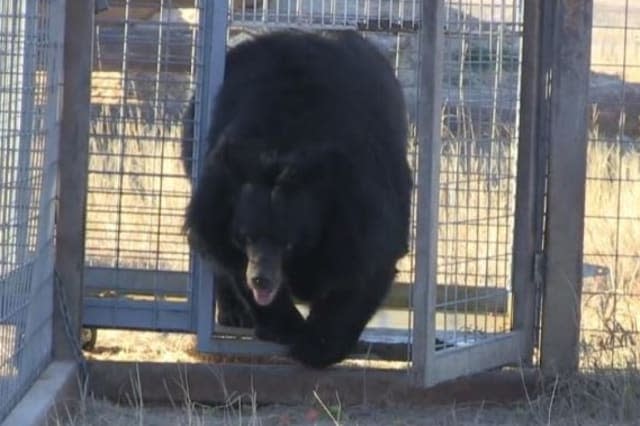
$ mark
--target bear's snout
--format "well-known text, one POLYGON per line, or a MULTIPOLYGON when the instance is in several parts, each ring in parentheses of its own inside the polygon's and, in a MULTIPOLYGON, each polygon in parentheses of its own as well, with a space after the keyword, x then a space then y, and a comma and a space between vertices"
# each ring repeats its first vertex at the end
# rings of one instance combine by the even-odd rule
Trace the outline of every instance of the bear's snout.
POLYGON ((260 276, 256 276, 251 279, 251 283, 254 288, 258 290, 269 290, 273 288, 273 284, 269 278, 264 277, 260 276))
POLYGON ((281 284, 282 276, 282 258, 281 251, 274 245, 267 242, 257 242, 248 244, 246 248, 247 261, 246 280, 247 284, 251 289, 255 300, 258 305, 264 306, 270 304, 273 300, 281 284))

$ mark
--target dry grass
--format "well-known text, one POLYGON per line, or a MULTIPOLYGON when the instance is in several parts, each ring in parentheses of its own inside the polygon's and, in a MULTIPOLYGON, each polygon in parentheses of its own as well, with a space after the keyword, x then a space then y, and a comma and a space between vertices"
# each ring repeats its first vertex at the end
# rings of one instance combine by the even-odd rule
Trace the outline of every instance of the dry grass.
POLYGON ((176 120, 159 126, 152 122, 145 122, 139 118, 140 110, 133 108, 133 117, 122 121, 121 114, 115 115, 105 106, 99 118, 93 121, 91 129, 87 217, 86 260, 89 265, 112 266, 165 270, 184 271, 188 269, 188 249, 181 231, 183 216, 190 190, 188 182, 183 175, 180 153, 181 122, 176 120))
POLYGON ((14 362, 13 361, 16 356, 15 349, 16 325, 0 324, 0 378, 16 378, 18 371, 14 362))
POLYGON ((582 324, 583 366, 588 367, 640 367, 640 361, 637 357, 639 347, 638 314, 640 307, 640 245, 638 241, 640 228, 640 151, 624 151, 620 144, 603 141, 595 128, 591 131, 591 142, 588 148, 584 253, 586 261, 608 267, 611 273, 610 280, 597 288, 585 289, 582 305, 582 324))
POLYGON ((448 152, 440 157, 440 187, 438 243, 438 282, 453 285, 473 285, 507 288, 510 252, 515 190, 515 147, 507 148, 499 153, 484 151, 472 143, 464 151, 456 140, 447 143, 448 152))
POLYGON ((640 417, 640 376, 636 370, 610 372, 602 370, 590 375, 585 374, 567 378, 548 378, 535 396, 530 394, 522 401, 506 404, 483 402, 474 403, 421 406, 394 403, 383 406, 366 405, 343 405, 339 392, 332 398, 322 399, 315 391, 307 396, 304 403, 292 405, 263 405, 255 391, 239 394, 227 388, 223 374, 216 374, 211 386, 221 388, 226 399, 218 405, 204 405, 190 399, 189 383, 181 378, 180 386, 184 395, 181 401, 173 401, 169 406, 148 406, 140 397, 142 392, 139 376, 133 374, 130 379, 134 392, 120 404, 95 399, 84 388, 79 405, 67 410, 63 409, 54 415, 51 424, 57 426, 194 425, 375 425, 473 426, 506 425, 538 426, 547 425, 635 425, 640 417))
POLYGON ((529 411, 531 424, 566 425, 607 425, 636 424, 640 415, 640 376, 637 369, 612 371, 598 370, 590 374, 583 374, 568 378, 557 378, 546 384, 541 395, 530 399, 522 406, 529 411))

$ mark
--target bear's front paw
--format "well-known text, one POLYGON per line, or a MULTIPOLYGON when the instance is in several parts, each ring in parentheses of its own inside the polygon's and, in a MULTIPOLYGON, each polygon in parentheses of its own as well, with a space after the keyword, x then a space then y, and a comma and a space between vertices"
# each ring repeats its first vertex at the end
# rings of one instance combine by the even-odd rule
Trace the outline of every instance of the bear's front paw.
POLYGON ((300 337, 291 347, 289 351, 290 357, 308 367, 319 369, 323 369, 328 367, 345 359, 350 352, 352 346, 351 342, 346 342, 335 336, 331 338, 327 335, 311 333, 303 333, 300 337))

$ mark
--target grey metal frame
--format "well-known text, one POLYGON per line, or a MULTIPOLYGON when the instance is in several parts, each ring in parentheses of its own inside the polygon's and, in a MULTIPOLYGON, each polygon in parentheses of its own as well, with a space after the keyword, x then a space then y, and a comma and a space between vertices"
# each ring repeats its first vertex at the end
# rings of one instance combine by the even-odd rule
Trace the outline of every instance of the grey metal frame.
MULTIPOLYGON (((163 151, 158 155, 145 153, 128 154, 123 147, 142 142, 147 148, 152 141, 161 146, 165 143, 176 145, 172 135, 156 137, 147 134, 141 137, 127 133, 126 125, 149 126, 157 130, 167 124, 163 115, 166 111, 188 101, 162 97, 160 85, 171 86, 167 76, 177 70, 182 74, 199 74, 203 67, 193 51, 203 52, 203 30, 189 23, 186 30, 167 20, 172 6, 188 4, 199 9, 201 17, 214 7, 214 2, 200 1, 161 0, 155 3, 125 0, 110 3, 111 8, 122 8, 124 16, 114 18, 125 26, 123 31, 114 35, 103 30, 96 31, 97 47, 93 60, 93 71, 114 70, 117 76, 94 77, 94 83, 102 81, 109 90, 115 86, 121 93, 104 95, 107 105, 99 105, 100 100, 93 102, 100 114, 115 104, 118 111, 110 124, 120 127, 110 134, 94 128, 92 135, 98 142, 120 146, 120 154, 111 156, 122 163, 116 174, 121 177, 120 186, 91 186, 91 173, 105 176, 114 175, 113 171, 101 165, 90 167, 89 194, 116 192, 120 198, 116 207, 117 222, 116 251, 126 251, 127 238, 135 238, 135 232, 128 221, 133 217, 142 218, 145 213, 136 212, 135 207, 122 201, 128 194, 122 183, 126 175, 161 180, 160 189, 145 187, 143 183, 142 193, 151 193, 160 200, 152 213, 158 225, 150 230, 156 237, 154 266, 118 264, 117 266, 92 263, 91 255, 100 250, 100 240, 92 232, 106 224, 98 219, 90 222, 92 214, 113 213, 114 206, 106 204, 88 204, 88 253, 84 270, 85 294, 84 298, 83 325, 90 327, 112 327, 187 332, 196 331, 197 324, 195 304, 198 300, 188 278, 187 267, 162 266, 160 258, 165 237, 179 249, 167 255, 188 258, 186 244, 174 242, 180 238, 178 226, 172 223, 170 231, 162 230, 161 214, 169 214, 174 221, 182 212, 163 204, 172 200, 186 198, 186 192, 163 186, 162 179, 170 181, 169 186, 181 177, 176 173, 126 171, 123 165, 125 161, 152 162, 157 160, 175 165, 179 161, 163 151), (130 94, 130 86, 143 85, 154 85, 152 97, 152 117, 141 118, 145 111, 139 108, 137 117, 128 115, 138 107, 130 94), (158 9, 157 20, 148 25, 146 11, 158 9), (183 36, 188 31, 188 41, 173 35, 174 30, 183 36), (139 77, 134 73, 141 71, 154 75, 139 77), (143 31, 145 37, 136 37, 133 31, 143 31), (112 51, 106 52, 101 42, 112 47, 112 51), (147 61, 147 52, 151 52, 152 61, 147 61)), ((120 262, 119 254, 106 253, 107 264, 120 262)), ((138 250, 134 255, 144 262, 153 257, 151 253, 142 253, 138 250)), ((90 152, 90 157, 100 158, 101 152, 90 152)), ((99 122, 110 121, 101 116, 99 122)))
POLYGON ((523 47, 520 120, 519 124, 518 177, 516 199, 516 210, 514 228, 513 261, 512 270, 515 311, 513 320, 514 328, 523 330, 522 351, 522 363, 531 366, 533 353, 538 341, 537 337, 540 303, 539 299, 543 278, 540 273, 540 266, 543 256, 543 227, 545 192, 545 179, 544 166, 547 156, 547 144, 539 142, 542 119, 539 109, 539 94, 544 91, 543 82, 539 78, 539 63, 541 32, 541 8, 537 0, 525 0, 524 9, 523 47))
POLYGON ((9 131, 0 142, 0 149, 3 153, 0 169, 0 203, 3 210, 0 214, 0 224, 7 230, 12 227, 17 231, 3 236, 0 270, 0 337, 2 344, 0 351, 0 421, 5 417, 50 361, 53 349, 52 334, 54 315, 53 291, 55 250, 54 233, 60 118, 63 30, 65 0, 54 0, 45 4, 32 0, 12 3, 19 11, 7 5, 0 7, 0 12, 13 30, 0 24, 5 41, 13 35, 16 42, 3 44, 7 55, 0 54, 0 60, 6 65, 20 68, 4 69, 3 78, 11 79, 20 75, 19 81, 11 81, 0 89, 3 99, 19 93, 12 107, 3 108, 2 128, 9 131), (21 23, 23 30, 15 30, 21 23))
MULTIPOLYGON (((202 90, 196 98, 196 116, 196 122, 200 122, 193 139, 197 142, 197 151, 193 168, 199 172, 206 149, 205 137, 211 124, 211 117, 217 91, 223 82, 227 39, 228 5, 225 1, 220 1, 207 8, 201 18, 202 38, 202 55, 204 67, 199 77, 202 90)), ((237 354, 263 352, 273 353, 282 349, 278 346, 254 341, 243 336, 235 336, 227 333, 225 338, 216 337, 215 304, 214 288, 215 283, 211 264, 198 256, 194 256, 192 262, 192 270, 191 275, 197 307, 197 346, 200 351, 207 352, 233 353, 237 354)))
POLYGON ((429 4, 424 1, 422 9, 423 24, 420 39, 420 82, 418 94, 418 122, 417 131, 419 144, 418 163, 417 226, 416 233, 415 274, 412 363, 412 382, 420 386, 429 385, 439 380, 433 376, 436 332, 435 309, 436 303, 435 290, 437 282, 438 195, 440 185, 441 119, 444 30, 444 0, 437 0, 429 4))
MULTIPOLYGON (((438 234, 439 186, 441 150, 440 139, 441 109, 436 106, 442 105, 441 99, 443 38, 442 32, 444 7, 443 2, 438 2, 440 7, 424 2, 422 16, 426 19, 422 32, 422 69, 421 74, 423 94, 419 99, 423 112, 419 114, 422 129, 420 151, 419 182, 431 184, 419 186, 417 246, 416 257, 416 283, 414 306, 415 313, 412 377, 414 383, 420 386, 431 386, 447 380, 488 369, 521 363, 531 355, 525 352, 532 335, 533 322, 513 324, 510 330, 469 344, 437 351, 434 344, 436 333, 436 312, 440 304, 434 299, 438 270, 436 265, 438 234), (419 306, 427 306, 424 311, 419 310, 419 306)), ((522 287, 512 283, 512 296, 516 302, 521 300, 522 287)), ((518 169, 518 192, 522 189, 523 174, 527 180, 528 169, 518 169)), ((531 206, 519 204, 516 208, 516 217, 520 214, 529 215, 531 206)), ((514 244, 518 245, 522 237, 515 227, 514 244)), ((533 312, 528 311, 516 314, 528 319, 533 316, 533 312)), ((533 263, 533 255, 525 255, 521 262, 533 263)), ((518 312, 527 306, 518 302, 513 309, 518 312)), ((454 292, 453 300, 457 299, 455 293, 460 287, 453 284, 450 291, 454 292)))
MULTIPOLYGON (((200 171, 202 163, 200 159, 204 158, 206 147, 205 138, 211 123, 211 119, 216 92, 223 82, 224 74, 227 30, 227 3, 220 0, 207 9, 201 18, 201 26, 204 30, 202 34, 202 49, 201 53, 204 66, 199 77, 201 83, 202 91, 195 99, 200 102, 200 108, 196 108, 196 116, 199 116, 199 124, 194 135, 197 147, 194 170, 200 171)), ((197 307, 197 341, 198 349, 205 352, 211 350, 211 337, 214 333, 215 311, 214 282, 212 268, 210 264, 200 257, 194 257, 192 261, 192 283, 197 295, 196 299, 197 307)))

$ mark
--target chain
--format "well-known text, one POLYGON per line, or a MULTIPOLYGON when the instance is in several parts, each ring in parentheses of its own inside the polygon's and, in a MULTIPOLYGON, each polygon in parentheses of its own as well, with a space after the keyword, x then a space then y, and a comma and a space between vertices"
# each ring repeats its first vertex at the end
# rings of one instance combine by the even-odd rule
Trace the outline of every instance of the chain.
POLYGON ((58 304, 62 315, 65 333, 68 341, 71 347, 74 359, 79 366, 81 378, 84 382, 88 377, 88 369, 87 362, 83 354, 80 341, 72 331, 72 325, 71 318, 67 304, 64 288, 58 272, 54 270, 54 281, 58 298, 58 304))

